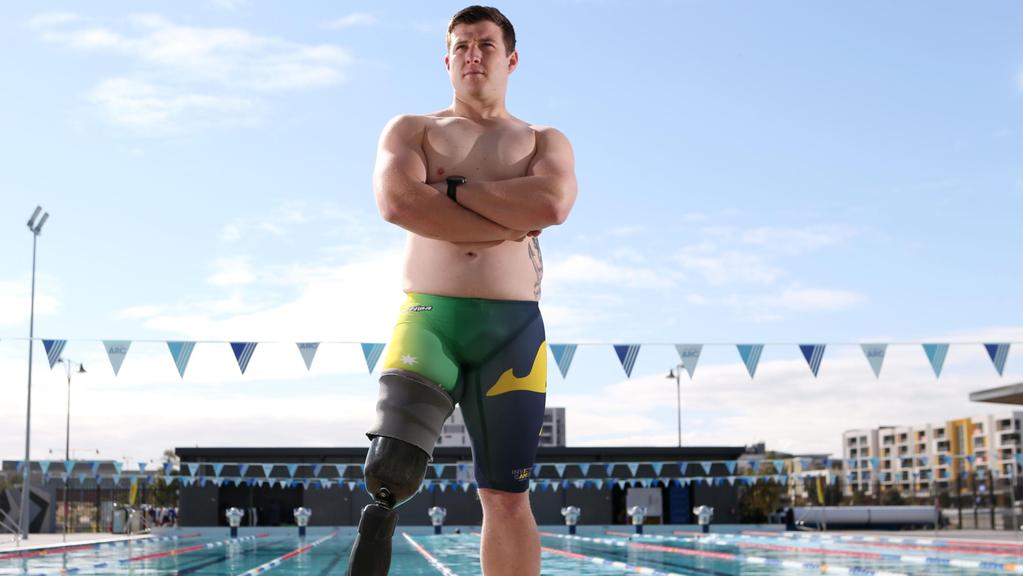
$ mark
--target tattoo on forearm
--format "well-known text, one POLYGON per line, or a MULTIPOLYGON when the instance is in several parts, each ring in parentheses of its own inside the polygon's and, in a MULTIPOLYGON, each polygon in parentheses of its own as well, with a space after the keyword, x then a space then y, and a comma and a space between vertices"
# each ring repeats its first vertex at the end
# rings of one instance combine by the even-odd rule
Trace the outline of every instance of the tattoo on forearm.
POLYGON ((538 238, 533 236, 529 241, 528 247, 530 259, 536 275, 536 280, 534 286, 534 296, 539 299, 541 292, 541 283, 543 275, 543 261, 538 238))

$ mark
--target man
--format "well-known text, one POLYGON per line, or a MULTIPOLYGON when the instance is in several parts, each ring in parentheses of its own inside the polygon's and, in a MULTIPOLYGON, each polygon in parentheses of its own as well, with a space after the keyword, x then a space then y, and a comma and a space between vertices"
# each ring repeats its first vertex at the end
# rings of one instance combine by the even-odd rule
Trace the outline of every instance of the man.
POLYGON ((544 267, 538 238, 542 230, 565 221, 576 197, 573 153, 566 137, 553 128, 531 125, 510 115, 504 105, 508 78, 518 65, 514 28, 496 8, 471 6, 456 13, 449 24, 445 62, 455 94, 450 107, 424 116, 398 116, 386 126, 380 139, 374 181, 377 204, 384 219, 408 231, 403 288, 408 295, 383 362, 376 424, 368 433, 371 444, 365 467, 366 485, 375 502, 364 509, 348 572, 358 576, 387 574, 397 507, 418 491, 443 423, 459 402, 469 430, 483 515, 481 563, 486 576, 540 574, 540 541, 528 499, 529 478, 542 425, 546 388, 546 341, 538 304, 544 267))

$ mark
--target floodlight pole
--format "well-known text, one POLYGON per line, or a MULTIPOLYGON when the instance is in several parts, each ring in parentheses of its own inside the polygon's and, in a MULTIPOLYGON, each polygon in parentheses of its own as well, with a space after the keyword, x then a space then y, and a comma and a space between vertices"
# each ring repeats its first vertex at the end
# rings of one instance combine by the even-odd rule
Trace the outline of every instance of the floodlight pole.
POLYGON ((29 539, 30 510, 30 487, 31 471, 30 448, 31 410, 32 366, 34 342, 34 302, 36 267, 37 240, 42 227, 50 214, 46 213, 37 223, 36 220, 42 208, 37 206, 32 216, 28 222, 28 228, 33 234, 33 247, 31 293, 28 374, 26 420, 25 453, 19 522, 22 540, 29 539))
POLYGON ((667 376, 669 379, 674 378, 676 382, 677 402, 677 416, 678 438, 678 447, 682 448, 681 423, 681 403, 680 394, 681 372, 684 368, 684 364, 679 363, 674 370, 670 370, 667 376))

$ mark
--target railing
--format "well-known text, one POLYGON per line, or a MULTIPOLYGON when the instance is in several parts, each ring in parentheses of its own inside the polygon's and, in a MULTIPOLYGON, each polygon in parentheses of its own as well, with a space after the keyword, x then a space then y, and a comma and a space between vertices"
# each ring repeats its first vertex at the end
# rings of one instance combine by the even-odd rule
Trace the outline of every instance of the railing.
POLYGON ((13 519, 10 515, 1 509, 0 510, 0 531, 9 532, 16 535, 20 534, 19 526, 17 521, 13 519))

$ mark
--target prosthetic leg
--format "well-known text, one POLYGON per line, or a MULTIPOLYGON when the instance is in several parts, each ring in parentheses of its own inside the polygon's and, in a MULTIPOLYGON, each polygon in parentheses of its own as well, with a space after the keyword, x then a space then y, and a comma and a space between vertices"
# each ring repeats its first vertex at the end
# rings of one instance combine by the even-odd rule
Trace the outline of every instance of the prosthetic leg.
POLYGON ((348 576, 387 576, 391 560, 392 539, 398 517, 395 508, 410 499, 419 490, 443 423, 454 409, 454 403, 450 396, 438 386, 413 373, 393 372, 382 375, 380 379, 380 393, 377 405, 377 424, 366 434, 372 439, 364 469, 366 486, 374 501, 363 509, 356 538, 349 561, 348 576))

